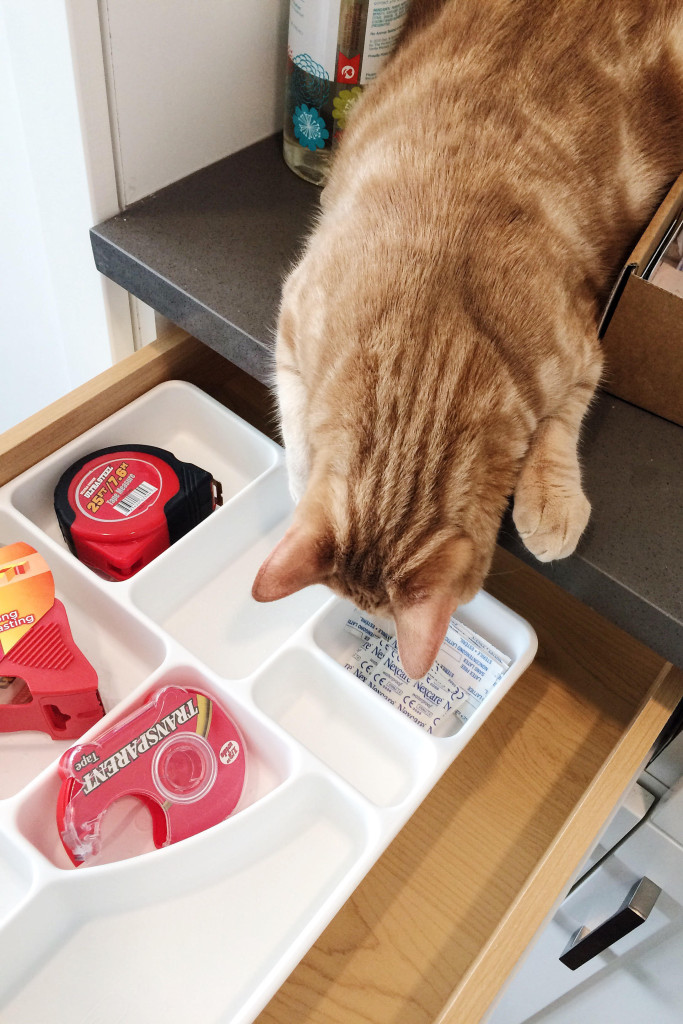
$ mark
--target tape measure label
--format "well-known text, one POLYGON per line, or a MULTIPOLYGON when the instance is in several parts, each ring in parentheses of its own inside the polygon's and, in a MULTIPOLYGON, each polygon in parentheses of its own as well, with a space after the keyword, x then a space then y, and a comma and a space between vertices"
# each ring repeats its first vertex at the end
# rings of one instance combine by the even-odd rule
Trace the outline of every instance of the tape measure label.
POLYGON ((162 481, 160 473, 152 463, 138 458, 128 458, 121 460, 104 461, 94 466, 90 466, 76 484, 75 497, 77 508, 83 515, 97 522, 115 522, 133 518, 147 511, 161 497, 162 481))

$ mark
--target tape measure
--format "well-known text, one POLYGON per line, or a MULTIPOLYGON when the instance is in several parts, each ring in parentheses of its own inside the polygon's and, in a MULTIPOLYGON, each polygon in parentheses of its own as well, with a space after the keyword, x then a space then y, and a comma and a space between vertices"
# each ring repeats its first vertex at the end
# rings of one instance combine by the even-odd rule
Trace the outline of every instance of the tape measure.
POLYGON ((190 463, 181 462, 166 450, 152 446, 131 444, 109 447, 90 453, 71 465, 62 475, 55 489, 54 507, 65 542, 76 557, 96 572, 111 580, 124 580, 131 577, 210 514, 222 501, 222 488, 210 473, 190 463))

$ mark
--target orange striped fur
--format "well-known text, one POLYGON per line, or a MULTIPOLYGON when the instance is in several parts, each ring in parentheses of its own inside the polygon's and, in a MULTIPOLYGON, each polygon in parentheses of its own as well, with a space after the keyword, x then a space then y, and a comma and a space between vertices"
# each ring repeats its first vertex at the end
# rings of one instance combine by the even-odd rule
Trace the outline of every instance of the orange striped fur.
POLYGON ((284 288, 277 344, 277 386, 292 489, 300 501, 292 528, 261 569, 252 591, 258 600, 272 600, 319 580, 364 609, 394 615, 403 665, 415 677, 425 673, 439 649, 451 613, 479 590, 488 571, 503 510, 514 493, 514 520, 527 548, 544 561, 572 553, 591 511, 581 487, 577 450, 580 424, 602 372, 596 321, 618 269, 666 189, 683 165, 683 3, 627 0, 415 0, 401 44, 379 78, 356 105, 323 193, 320 219, 284 288))

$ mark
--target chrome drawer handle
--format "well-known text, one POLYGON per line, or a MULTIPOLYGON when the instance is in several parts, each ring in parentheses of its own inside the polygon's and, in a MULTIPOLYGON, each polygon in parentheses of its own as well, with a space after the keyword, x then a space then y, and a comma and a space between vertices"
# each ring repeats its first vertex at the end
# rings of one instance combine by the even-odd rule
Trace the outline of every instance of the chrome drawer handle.
POLYGON ((648 878, 643 876, 630 890, 624 902, 617 912, 601 924, 591 930, 585 926, 579 929, 572 937, 563 954, 559 957, 560 961, 572 970, 575 970, 605 950, 613 943, 645 922, 661 892, 661 888, 648 878))

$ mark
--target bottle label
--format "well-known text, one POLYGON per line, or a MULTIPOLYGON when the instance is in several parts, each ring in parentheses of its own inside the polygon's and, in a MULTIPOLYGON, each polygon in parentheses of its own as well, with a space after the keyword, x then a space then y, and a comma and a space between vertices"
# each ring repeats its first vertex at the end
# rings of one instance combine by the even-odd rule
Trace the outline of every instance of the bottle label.
POLYGON ((309 73, 327 81, 333 81, 335 76, 335 65, 341 0, 325 3, 320 0, 291 0, 290 7, 289 34, 289 52, 296 65, 301 67, 309 73), (307 57, 309 61, 302 60, 307 57))
POLYGON ((323 159, 331 143, 340 137, 346 126, 347 117, 366 84, 373 80, 394 47, 408 11, 410 0, 290 0, 289 43, 285 125, 285 137, 323 159))
POLYGON ((360 81, 363 86, 375 78, 379 70, 393 49, 408 12, 410 0, 370 0, 366 26, 360 81))

